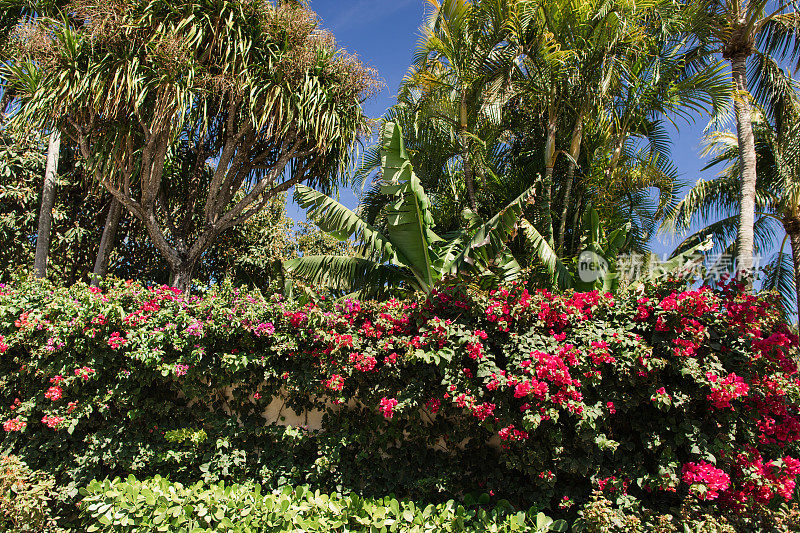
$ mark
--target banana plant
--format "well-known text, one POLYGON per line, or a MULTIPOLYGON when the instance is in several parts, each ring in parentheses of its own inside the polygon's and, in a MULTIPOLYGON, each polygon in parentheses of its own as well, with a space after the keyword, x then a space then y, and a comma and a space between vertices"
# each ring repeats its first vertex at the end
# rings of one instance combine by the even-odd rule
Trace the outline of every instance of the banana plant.
POLYGON ((342 240, 353 238, 357 242, 358 256, 315 255, 297 258, 285 263, 286 270, 294 276, 315 286, 346 293, 358 293, 363 296, 376 296, 381 294, 414 291, 430 292, 437 283, 446 277, 478 276, 506 280, 515 278, 522 269, 506 248, 506 242, 516 233, 518 221, 525 203, 532 202, 535 186, 528 189, 487 222, 469 209, 465 210, 466 229, 442 237, 434 232, 435 223, 430 210, 430 201, 414 171, 404 145, 401 127, 392 121, 383 126, 381 142, 382 193, 391 199, 386 209, 386 228, 378 229, 332 198, 306 186, 296 185, 295 198, 322 230, 342 240))
POLYGON ((628 241, 628 237, 631 227, 630 222, 606 235, 595 207, 591 207, 584 213, 584 227, 588 229, 584 238, 584 247, 582 252, 576 257, 575 264, 578 276, 574 281, 576 290, 583 291, 599 290, 606 291, 615 291, 618 287, 620 275, 617 269, 617 260, 619 253, 628 241))

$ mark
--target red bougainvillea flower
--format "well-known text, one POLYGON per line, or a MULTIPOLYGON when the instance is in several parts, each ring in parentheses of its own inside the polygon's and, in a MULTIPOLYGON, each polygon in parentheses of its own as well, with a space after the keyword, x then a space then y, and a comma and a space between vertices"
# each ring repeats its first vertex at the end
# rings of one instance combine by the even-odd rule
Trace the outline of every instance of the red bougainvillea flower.
POLYGON ((29 312, 23 312, 15 322, 15 327, 20 328, 25 328, 29 326, 30 325, 28 321, 29 312))
POLYGON ((479 404, 472 408, 472 412, 475 417, 482 421, 486 420, 488 417, 492 416, 496 408, 496 404, 485 402, 487 403, 479 404))
POLYGON ((127 339, 126 339, 118 332, 114 332, 107 341, 109 346, 113 349, 116 350, 123 346, 127 343, 127 339))
POLYGON ((662 398, 671 399, 671 395, 666 391, 665 387, 661 387, 656 390, 656 392, 651 397, 651 401, 657 401, 662 398))
POLYGON ((426 406, 431 413, 435 414, 439 412, 441 405, 441 401, 436 398, 432 398, 426 402, 426 406))
POLYGON ((526 431, 516 429, 513 424, 499 430, 498 434, 502 441, 519 441, 527 439, 529 436, 526 431))
POLYGON ((19 419, 19 416, 11 419, 4 422, 3 427, 4 431, 9 432, 18 432, 23 430, 27 424, 26 422, 19 419))
POLYGON ((750 386, 745 383, 743 378, 732 372, 729 376, 722 380, 715 374, 708 372, 706 376, 710 383, 712 392, 707 395, 707 399, 713 404, 716 409, 733 408, 730 402, 735 399, 747 396, 750 386))

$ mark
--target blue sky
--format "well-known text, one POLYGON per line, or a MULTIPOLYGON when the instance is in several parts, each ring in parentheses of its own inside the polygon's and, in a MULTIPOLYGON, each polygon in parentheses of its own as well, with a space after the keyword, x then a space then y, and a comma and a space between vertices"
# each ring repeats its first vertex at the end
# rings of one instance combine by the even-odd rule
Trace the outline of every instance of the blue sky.
MULTIPOLYGON (((412 55, 419 37, 419 28, 423 21, 428 4, 425 0, 311 0, 310 7, 318 13, 322 20, 322 26, 333 32, 339 45, 353 53, 357 53, 364 62, 377 69, 386 85, 383 91, 366 103, 366 112, 373 117, 380 117, 393 103, 396 91, 412 60, 412 55)), ((673 147, 672 156, 684 182, 694 183, 702 176, 712 176, 713 172, 700 173, 704 163, 700 156, 702 131, 707 122, 707 117, 697 117, 694 124, 679 122, 679 131, 672 131, 673 147)), ((670 238, 657 237, 653 244, 653 252, 664 253, 672 249, 674 242, 670 238)), ((354 206, 355 202, 353 195, 347 191, 341 191, 341 200, 349 206, 354 206)), ((298 212, 297 206, 290 205, 289 215, 296 219, 304 218, 303 214, 298 212)))

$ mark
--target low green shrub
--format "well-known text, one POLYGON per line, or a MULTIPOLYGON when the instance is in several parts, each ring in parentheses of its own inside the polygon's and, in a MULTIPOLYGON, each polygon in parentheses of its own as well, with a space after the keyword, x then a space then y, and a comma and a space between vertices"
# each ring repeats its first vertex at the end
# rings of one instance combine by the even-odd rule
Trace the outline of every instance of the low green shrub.
POLYGON ((379 497, 393 493, 404 499, 438 503, 480 491, 512 502, 515 509, 550 509, 554 517, 573 519, 595 491, 632 500, 658 514, 672 514, 688 500, 715 516, 729 510, 755 524, 793 498, 800 462, 800 389, 796 361, 798 341, 768 297, 752 296, 735 285, 695 290, 673 281, 614 296, 594 292, 557 295, 516 285, 488 293, 452 287, 417 300, 377 302, 323 302, 305 305, 224 286, 189 300, 167 288, 119 282, 101 291, 78 285, 67 289, 25 279, 0 291, 0 405, 3 429, 0 449, 55 475, 64 512, 74 511, 79 489, 98 479, 135 474, 140 480, 167 473, 173 482, 239 483, 248 480, 266 487, 309 485, 324 492, 379 497), (322 412, 322 429, 268 423, 262 414, 276 396, 286 401, 280 412, 322 412))
POLYGON ((62 531, 57 524, 58 520, 53 508, 56 482, 52 475, 39 471, 33 471, 23 462, 12 456, 1 456, 0 461, 0 531, 6 531, 18 533, 38 533, 43 532, 56 533, 62 531))
POLYGON ((258 486, 197 483, 189 487, 159 477, 140 482, 131 475, 127 480, 93 481, 86 490, 82 506, 87 517, 86 531, 106 533, 116 532, 135 533, 166 531, 174 533, 305 532, 356 532, 360 531, 405 532, 530 532, 567 531, 567 525, 563 520, 556 521, 535 510, 528 512, 513 512, 507 502, 487 511, 482 506, 489 502, 488 496, 462 504, 451 501, 436 505, 421 505, 391 497, 379 499, 363 499, 355 495, 323 494, 305 487, 290 488, 262 493, 258 486))

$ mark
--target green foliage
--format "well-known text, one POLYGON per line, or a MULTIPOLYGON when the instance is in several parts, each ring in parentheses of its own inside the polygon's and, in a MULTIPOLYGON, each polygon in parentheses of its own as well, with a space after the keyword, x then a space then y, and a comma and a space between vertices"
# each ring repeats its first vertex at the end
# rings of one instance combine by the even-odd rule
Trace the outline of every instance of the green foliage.
POLYGON ((632 504, 617 506, 599 491, 592 496, 592 500, 581 510, 579 519, 572 530, 578 533, 721 533, 736 533, 736 530, 725 517, 708 514, 690 504, 684 505, 678 517, 668 514, 659 514, 644 510, 632 504))
POLYGON ((45 159, 37 138, 31 138, 26 142, 7 134, 3 136, 0 152, 0 236, 2 242, 0 249, 0 260, 3 265, 2 278, 7 280, 18 266, 33 263, 33 248, 30 244, 31 237, 35 234, 36 211, 44 168, 45 159))
MULTIPOLYGON (((583 215, 583 226, 585 233, 581 240, 582 252, 575 257, 568 260, 561 260, 539 232, 528 221, 523 220, 521 224, 523 234, 544 268, 551 288, 555 290, 575 289, 581 291, 590 291, 595 290, 617 292, 620 286, 619 255, 629 239, 630 224, 612 231, 607 236, 597 210, 591 204, 583 215)), ((703 260, 699 252, 710 247, 710 241, 704 241, 676 254, 669 260, 660 264, 658 269, 648 272, 639 280, 628 280, 639 286, 658 278, 679 277, 691 274, 692 266, 703 260)), ((646 265, 641 265, 643 270, 646 265)))
POLYGON ((0 531, 7 531, 17 533, 57 533, 62 531, 57 525, 57 517, 52 506, 56 487, 56 482, 52 475, 41 471, 33 471, 23 462, 12 456, 2 456, 0 460, 0 531))
POLYGON ((166 531, 178 533, 201 532, 356 532, 360 531, 411 532, 530 532, 567 531, 565 521, 554 521, 533 509, 529 512, 513 512, 507 502, 491 510, 484 509, 490 500, 486 495, 463 505, 451 500, 443 504, 420 504, 396 499, 390 496, 379 499, 361 498, 355 495, 325 494, 303 486, 262 493, 260 486, 197 483, 187 487, 159 477, 141 482, 131 476, 124 480, 92 482, 84 492, 82 507, 86 516, 87 532, 136 532, 166 531))
MULTIPOLYGON (((20 271, 32 267, 45 162, 46 141, 38 134, 24 134, 11 128, 5 128, 0 135, 0 265, 0 280, 7 281, 20 271)), ((91 270, 103 221, 103 212, 107 201, 84 175, 72 150, 65 146, 61 152, 51 235, 48 273, 52 279, 68 284, 84 278, 91 270)))
MULTIPOLYGON (((277 286, 283 279, 282 262, 302 254, 348 253, 348 245, 329 237, 307 222, 297 225, 286 214, 286 194, 280 194, 270 200, 261 211, 236 228, 223 232, 213 247, 204 254, 197 268, 197 280, 204 283, 215 283, 227 278, 235 284, 245 284, 265 289, 277 286)), ((0 281, 6 282, 30 268, 33 262, 37 221, 44 170, 46 147, 38 134, 25 135, 7 128, 0 137, 0 266, 0 281)), ((50 279, 66 285, 86 280, 92 271, 103 226, 111 199, 88 180, 70 148, 64 146, 60 159, 48 273, 50 279)), ((120 219, 115 245, 110 256, 109 275, 127 279, 136 278, 146 283, 169 283, 169 268, 153 245, 141 223, 129 214, 120 219)), ((177 186, 165 196, 166 203, 177 211, 184 208, 179 200, 188 192, 177 186)))
POLYGON ((2 65, 2 74, 14 96, 13 121, 28 128, 58 128, 77 144, 88 173, 140 221, 174 277, 171 282, 187 290, 200 259, 221 234, 257 214, 269 201, 303 180, 332 190, 349 167, 353 146, 369 126, 361 104, 381 85, 372 70, 337 46, 331 34, 321 29, 317 15, 303 5, 266 1, 218 1, 172 2, 138 0, 114 3, 113 7, 79 2, 66 8, 62 16, 42 17, 14 34, 15 59, 2 65))

